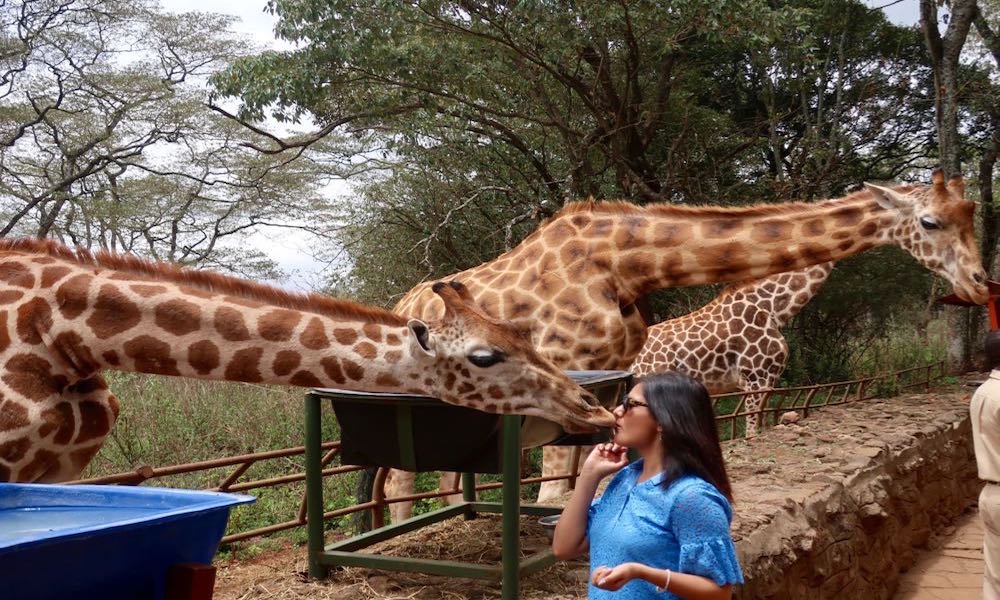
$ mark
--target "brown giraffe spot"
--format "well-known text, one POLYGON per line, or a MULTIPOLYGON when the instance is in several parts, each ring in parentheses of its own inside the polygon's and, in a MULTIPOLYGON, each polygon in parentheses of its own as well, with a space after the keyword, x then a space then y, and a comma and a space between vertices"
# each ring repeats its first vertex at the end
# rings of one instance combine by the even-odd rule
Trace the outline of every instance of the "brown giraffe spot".
POLYGON ((19 338, 26 344, 40 344, 42 340, 42 334, 48 333, 52 323, 51 309, 44 299, 36 297, 20 306, 17 312, 16 331, 19 338))
POLYGON ((361 342, 352 348, 352 350, 363 358, 369 360, 374 359, 377 354, 377 350, 375 346, 369 342, 361 342))
POLYGON ((771 263, 773 272, 785 272, 793 269, 797 260, 796 256, 786 251, 779 251, 773 256, 771 263))
POLYGON ((333 331, 333 335, 338 343, 346 346, 354 343, 357 339, 358 335, 355 330, 346 328, 335 328, 333 331))
POLYGON ((322 387, 323 382, 311 372, 304 370, 300 370, 291 377, 289 381, 293 385, 304 387, 322 387))
POLYGON ((366 323, 362 328, 362 333, 368 338, 377 343, 381 343, 382 339, 382 329, 379 325, 371 323, 366 323))
POLYGON ((379 386, 391 388, 397 388, 401 386, 401 382, 393 376, 389 374, 384 373, 380 373, 376 379, 376 384, 379 386))
POLYGON ((223 338, 228 341, 245 341, 250 339, 250 333, 245 323, 241 312, 231 307, 226 306, 222 306, 215 311, 214 318, 214 324, 215 328, 223 338))
POLYGON ((456 376, 454 373, 448 372, 445 377, 444 386, 446 390, 452 390, 456 382, 456 376))
POLYGON ((156 305, 154 312, 155 324, 167 332, 177 336, 181 336, 199 330, 201 326, 200 319, 201 310, 197 304, 181 299, 174 299, 156 305))
POLYGON ((35 282, 35 278, 27 267, 21 263, 17 262, 5 262, 0 265, 0 281, 4 281, 14 286, 26 288, 32 288, 35 282))
POLYGON ((326 335, 322 320, 317 317, 312 317, 309 322, 300 335, 299 341, 305 348, 313 350, 321 350, 329 347, 330 342, 326 335))
POLYGON ((289 350, 282 350, 277 353, 272 364, 272 369, 277 376, 284 376, 290 373, 299 366, 301 359, 298 352, 289 350))
POLYGON ((83 341, 82 337, 74 331, 67 331, 59 334, 55 337, 53 346, 57 356, 61 359, 63 366, 73 371, 79 376, 88 377, 98 370, 99 366, 90 349, 83 341))
POLYGON ((102 357, 108 365, 112 366, 116 366, 120 365, 120 359, 117 353, 113 350, 110 350, 103 353, 102 357))
POLYGON ((263 349, 259 347, 252 347, 236 351, 230 361, 225 370, 225 379, 230 381, 259 382, 263 380, 259 366, 260 360, 263 354, 263 349))
POLYGON ((649 254, 641 254, 633 252, 624 256, 620 262, 619 269, 623 277, 630 280, 639 279, 651 274, 654 270, 656 265, 656 256, 649 254))
POLYGON ((30 425, 27 407, 10 400, 4 400, 0 405, 0 432, 13 430, 30 425))
POLYGON ((878 228, 877 222, 873 221, 869 221, 862 226, 859 230, 859 234, 864 237, 868 237, 874 235, 878 228))
POLYGON ((103 405, 97 402, 88 400, 79 403, 80 416, 81 420, 80 429, 75 441, 76 444, 82 444, 88 441, 105 437, 111 429, 111 422, 109 422, 107 411, 103 405))
POLYGON ((657 247, 672 247, 680 245, 691 239, 692 233, 691 226, 672 223, 656 223, 653 228, 654 242, 657 247))
POLYGON ((139 324, 141 320, 141 315, 139 307, 114 286, 106 284, 101 286, 92 314, 86 320, 87 324, 99 339, 106 339, 125 332, 139 324))
POLYGON ((491 398, 495 399, 499 399, 504 397, 504 392, 499 386, 491 385, 487 388, 487 392, 491 398))
POLYGON ((171 345, 148 335, 141 335, 124 343, 123 348, 125 355, 134 360, 134 367, 138 372, 168 375, 180 375, 176 361, 171 355, 171 345))
POLYGON ((841 207, 831 212, 830 215, 839 227, 851 227, 860 223, 864 216, 861 210, 856 207, 850 206, 845 207, 841 207))
POLYGON ((71 271, 68 267, 62 266, 51 266, 43 268, 40 285, 44 288, 50 287, 56 282, 63 278, 71 271))
POLYGON ((283 309, 275 309, 266 313, 259 318, 257 324, 260 335, 265 339, 271 341, 287 341, 291 339, 295 327, 302 318, 302 314, 295 311, 283 309))
POLYGON ((393 333, 389 333, 386 337, 386 343, 391 346, 395 346, 400 345, 402 341, 399 335, 393 333))
POLYGON ((42 257, 36 257, 31 260, 36 264, 41 264, 45 265, 55 263, 55 259, 51 257, 44 256, 42 257))
POLYGON ((33 354, 21 353, 10 358, 5 365, 6 372, 1 379, 16 392, 29 400, 38 401, 44 400, 65 386, 67 381, 64 376, 51 374, 52 365, 42 357, 33 354))
POLYGON ((613 228, 613 220, 605 218, 596 218, 591 223, 589 228, 585 233, 590 236, 601 238, 609 236, 613 228))
POLYGON ((14 463, 20 461, 31 447, 30 441, 26 438, 21 437, 17 439, 0 444, 0 459, 9 463, 14 463))
POLYGON ((86 274, 79 274, 71 278, 61 285, 56 291, 56 298, 59 309, 63 316, 68 319, 74 319, 84 312, 88 306, 88 291, 93 277, 86 274))
POLYGON ((730 268, 739 261, 744 252, 743 244, 735 242, 730 242, 708 248, 698 260, 699 263, 705 266, 711 267, 716 270, 730 268))
POLYGON ((562 246, 559 251, 561 260, 565 263, 568 264, 585 259, 587 255, 587 246, 581 241, 576 239, 572 239, 562 246))
POLYGON ((338 360, 334 357, 325 357, 319 361, 327 376, 333 381, 338 384, 343 384, 347 382, 338 360))
POLYGON ((109 274, 108 278, 113 280, 130 281, 134 281, 138 278, 135 274, 120 272, 109 274))
POLYGON ((470 383, 466 381, 462 381, 464 382, 460 383, 456 391, 459 394, 468 394, 474 391, 475 387, 470 383))
POLYGON ((0 292, 0 304, 8 304, 20 299, 24 296, 24 292, 16 291, 18 290, 5 290, 0 292))
POLYGON ((735 233, 743 228, 743 224, 739 218, 720 218, 706 221, 700 224, 700 228, 702 233, 702 237, 715 239, 718 238, 729 238, 735 233))
POLYGON ((241 306, 249 308, 259 308, 265 306, 265 304, 259 301, 247 298, 236 296, 228 296, 228 295, 223 298, 224 301, 241 306))
POLYGON ((7 311, 0 311, 0 354, 9 347, 11 341, 7 326, 7 318, 8 314, 7 311))
POLYGON ((167 292, 167 288, 165 286, 152 284, 134 284, 129 286, 130 290, 143 298, 147 298, 167 292))
POLYGON ((52 432, 56 432, 52 441, 57 444, 62 445, 68 444, 72 440, 75 429, 75 423, 73 409, 69 402, 59 402, 56 406, 42 411, 41 416, 43 422, 39 428, 38 433, 41 438, 47 438, 52 432))
POLYGON ((212 340, 202 340, 191 344, 188 348, 188 363, 199 375, 206 375, 216 369, 220 364, 220 352, 218 347, 212 340))
POLYGON ((17 477, 21 481, 31 482, 36 480, 57 464, 58 456, 56 453, 43 449, 38 449, 36 452, 32 461, 21 469, 17 477))
POLYGON ((815 219, 812 219, 806 222, 803 228, 806 235, 811 236, 823 236, 826 232, 826 224, 824 220, 819 218, 815 219))
POLYGON ((391 364, 397 363, 401 360, 402 356, 402 352, 397 350, 386 352, 384 356, 385 361, 391 364))
POLYGON ((751 229, 751 239, 758 242, 767 243, 790 238, 793 226, 790 222, 781 220, 770 219, 754 224, 751 229))
POLYGON ((356 381, 360 381, 364 376, 364 370, 359 364, 347 359, 342 359, 341 361, 344 372, 347 376, 349 378, 356 381))
POLYGON ((101 448, 101 444, 95 444, 93 446, 72 451, 69 456, 71 462, 75 468, 81 471, 88 465, 101 448))
POLYGON ((0 463, 0 481, 12 481, 12 473, 10 468, 0 463))

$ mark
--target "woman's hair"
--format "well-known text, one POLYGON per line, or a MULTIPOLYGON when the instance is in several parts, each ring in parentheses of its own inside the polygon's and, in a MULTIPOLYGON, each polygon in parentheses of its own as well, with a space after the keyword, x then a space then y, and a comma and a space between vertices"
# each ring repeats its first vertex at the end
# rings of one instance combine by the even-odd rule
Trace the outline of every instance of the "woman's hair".
POLYGON ((668 485, 676 478, 686 473, 697 475, 715 486, 732 503, 732 491, 722 455, 714 412, 708 391, 701 383, 687 375, 676 372, 662 372, 638 379, 637 385, 642 385, 643 394, 655 419, 662 429, 661 438, 664 454, 664 484, 668 485))

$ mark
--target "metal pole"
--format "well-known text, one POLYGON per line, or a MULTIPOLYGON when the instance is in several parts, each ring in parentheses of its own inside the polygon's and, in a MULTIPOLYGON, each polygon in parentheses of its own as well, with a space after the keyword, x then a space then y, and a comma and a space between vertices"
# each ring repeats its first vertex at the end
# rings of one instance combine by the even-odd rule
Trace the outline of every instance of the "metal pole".
POLYGON ((308 550, 308 573, 311 578, 321 578, 326 576, 326 569, 318 560, 324 549, 323 502, 321 453, 321 397, 311 393, 305 396, 305 450, 308 550))
POLYGON ((502 459, 503 463, 502 534, 502 600, 517 600, 519 596, 520 553, 519 548, 520 484, 520 437, 521 417, 517 415, 504 415, 503 420, 503 446, 502 459))

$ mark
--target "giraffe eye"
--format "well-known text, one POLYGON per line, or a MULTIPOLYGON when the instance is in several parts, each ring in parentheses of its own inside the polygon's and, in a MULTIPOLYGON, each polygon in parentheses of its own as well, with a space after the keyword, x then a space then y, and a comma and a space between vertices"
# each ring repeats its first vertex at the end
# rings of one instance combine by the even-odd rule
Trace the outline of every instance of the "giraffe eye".
POLYGON ((469 354, 467 357, 470 362, 480 368, 488 368, 506 360, 505 354, 499 350, 478 350, 469 354))
POLYGON ((921 216, 919 220, 922 227, 927 230, 937 230, 941 228, 940 223, 935 219, 931 217, 921 216))

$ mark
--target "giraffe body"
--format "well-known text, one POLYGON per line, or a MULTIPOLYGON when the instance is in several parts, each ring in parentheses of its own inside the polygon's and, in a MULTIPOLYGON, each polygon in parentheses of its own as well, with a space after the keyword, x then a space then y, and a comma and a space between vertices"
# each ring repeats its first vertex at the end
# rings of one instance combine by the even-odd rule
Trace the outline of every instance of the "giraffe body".
MULTIPOLYGON (((646 327, 634 305, 644 295, 658 288, 750 280, 844 258, 881 245, 898 244, 928 268, 949 280, 959 296, 982 304, 987 298, 985 279, 974 234, 974 203, 964 199, 964 185, 960 178, 946 182, 937 170, 930 185, 905 185, 890 187, 871 185, 846 197, 808 204, 795 203, 736 208, 659 205, 641 207, 619 202, 590 202, 570 204, 514 248, 491 261, 450 277, 465 284, 477 304, 488 314, 507 319, 530 331, 534 345, 564 369, 628 369, 646 341, 646 327)), ((443 310, 426 282, 414 287, 395 306, 397 313, 429 319, 443 310)), ((539 500, 560 494, 565 482, 544 482, 539 500)), ((542 475, 558 473, 546 459, 542 475)))
POLYGON ((479 312, 459 284, 434 286, 446 306, 442 318, 428 323, 384 311, 317 295, 301 295, 212 273, 180 269, 127 256, 86 253, 40 240, 0 240, 0 481, 60 481, 76 477, 98 451, 118 415, 118 404, 99 372, 112 369, 167 375, 312 387, 399 391, 432 395, 445 401, 492 412, 546 415, 576 429, 589 430, 614 423, 609 412, 593 406, 595 400, 537 352, 520 332, 479 312))

